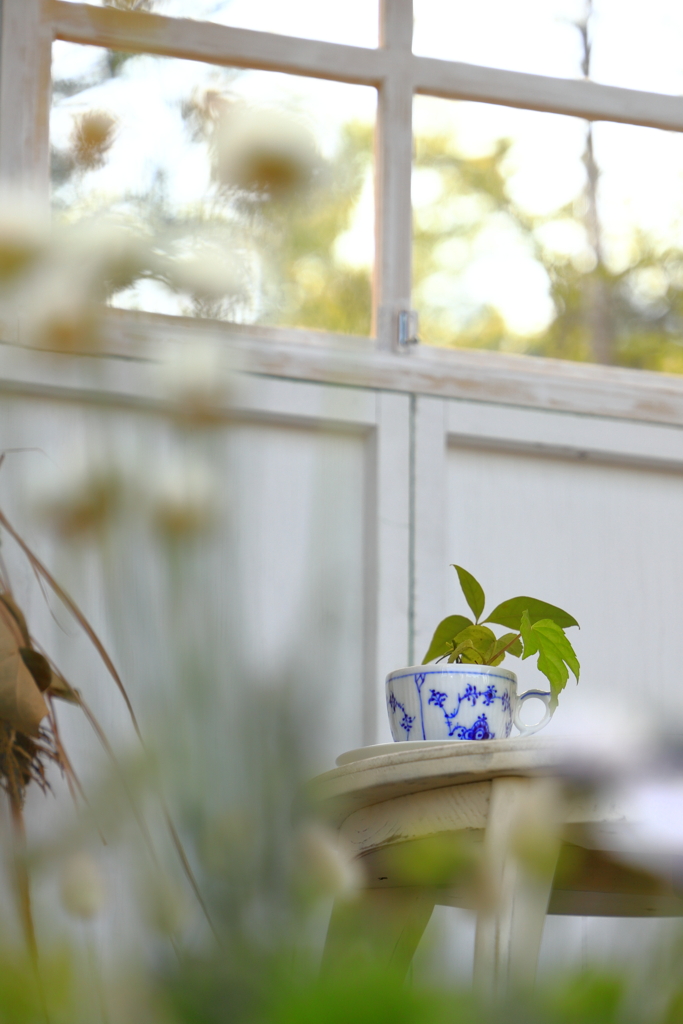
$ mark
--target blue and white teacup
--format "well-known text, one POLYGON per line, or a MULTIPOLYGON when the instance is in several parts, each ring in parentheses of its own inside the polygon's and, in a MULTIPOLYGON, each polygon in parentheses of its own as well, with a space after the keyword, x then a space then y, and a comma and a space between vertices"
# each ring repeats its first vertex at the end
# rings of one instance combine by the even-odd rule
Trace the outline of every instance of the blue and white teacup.
POLYGON ((503 668, 483 665, 444 664, 414 666, 394 671, 386 678, 386 699, 393 741, 420 740, 489 740, 509 737, 513 723, 522 735, 531 735, 545 726, 551 718, 550 693, 531 689, 522 695, 517 695, 517 678, 513 672, 503 668), (534 725, 527 726, 520 720, 520 712, 524 702, 530 698, 540 699, 545 705, 545 716, 534 725))

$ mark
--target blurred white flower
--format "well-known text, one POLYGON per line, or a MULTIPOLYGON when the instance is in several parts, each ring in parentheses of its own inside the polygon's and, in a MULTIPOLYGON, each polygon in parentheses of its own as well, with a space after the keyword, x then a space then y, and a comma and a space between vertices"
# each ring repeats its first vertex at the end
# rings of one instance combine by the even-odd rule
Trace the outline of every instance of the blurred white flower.
POLYGON ((46 276, 35 296, 27 294, 19 311, 20 323, 20 338, 22 343, 35 348, 73 354, 92 351, 97 346, 99 338, 97 310, 87 293, 84 283, 69 275, 66 271, 46 276))
POLYGON ((14 284, 17 277, 28 270, 45 252, 50 239, 49 222, 44 213, 44 204, 28 195, 5 190, 0 192, 0 285, 14 284))
POLYGON ((106 901, 106 893, 104 881, 100 868, 92 857, 83 853, 73 854, 64 864, 61 877, 61 897, 64 908, 72 915, 85 920, 93 918, 103 909, 106 901))
POLYGON ((30 500, 35 514, 63 537, 74 537, 98 531, 104 527, 120 509, 124 485, 120 471, 113 464, 82 458, 58 467, 52 467, 35 479, 30 487, 30 500))
POLYGON ((74 225, 65 225, 54 233, 54 263, 59 266, 67 265, 71 274, 76 274, 78 280, 82 281, 89 296, 99 301, 105 300, 112 294, 128 287, 143 274, 163 273, 166 264, 155 252, 151 238, 136 221, 127 222, 114 219, 93 219, 74 225))
POLYGON ((591 714, 587 716, 581 708, 566 708, 560 721, 557 715, 553 720, 552 726, 555 733, 553 741, 566 757, 568 763, 585 775, 619 775, 630 772, 634 766, 646 762, 656 739, 656 717, 645 708, 637 720, 628 707, 620 706, 613 701, 593 695, 591 699, 591 714))
POLYGON ((240 272, 234 261, 216 247, 205 246, 200 251, 189 256, 180 257, 168 261, 168 276, 173 287, 199 297, 216 298, 240 295, 243 289, 240 272))
POLYGON ((299 850, 301 862, 301 874, 308 887, 312 887, 321 894, 339 897, 351 897, 363 886, 363 874, 360 865, 340 848, 335 832, 319 823, 309 823, 301 829, 299 836, 299 850))
POLYGON ((643 855, 657 858, 671 856, 683 857, 683 777, 660 778, 647 778, 624 789, 622 797, 629 825, 620 838, 620 845, 643 855))
POLYGON ((195 338, 193 342, 171 348, 160 365, 161 384, 165 393, 184 415, 201 420, 213 417, 219 407, 223 406, 229 393, 230 380, 229 355, 225 343, 220 344, 213 340, 195 338))
POLYGON ((91 351, 99 346, 101 339, 101 318, 106 300, 116 293, 128 287, 142 276, 164 273, 164 259, 155 254, 147 237, 132 226, 112 221, 93 221, 63 227, 54 230, 39 262, 32 266, 19 282, 11 299, 12 307, 21 324, 21 341, 30 346, 70 353, 91 351))
POLYGON ((194 459, 178 457, 164 467, 156 476, 147 478, 145 486, 153 523, 159 532, 168 537, 181 537, 206 531, 213 525, 217 517, 218 501, 216 482, 208 467, 194 459))
POLYGON ((311 183, 321 164, 320 156, 312 133, 299 121, 278 111, 261 110, 257 111, 236 105, 226 108, 216 122, 212 136, 213 173, 216 179, 222 185, 250 192, 267 199, 287 200, 304 191, 311 183))

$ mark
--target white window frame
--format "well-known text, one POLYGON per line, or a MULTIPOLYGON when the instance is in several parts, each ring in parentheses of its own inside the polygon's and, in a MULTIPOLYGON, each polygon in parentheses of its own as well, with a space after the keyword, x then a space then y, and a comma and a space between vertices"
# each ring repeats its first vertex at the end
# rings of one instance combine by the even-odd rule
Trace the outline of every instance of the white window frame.
POLYGON ((111 351, 130 350, 131 337, 151 346, 160 335, 180 338, 199 331, 231 339, 245 369, 278 376, 339 383, 669 423, 683 424, 683 380, 658 374, 495 353, 412 346, 405 352, 397 351, 399 312, 410 309, 412 216, 410 194, 412 159, 412 101, 415 94, 479 101, 585 118, 683 131, 683 105, 680 98, 593 83, 512 72, 417 56, 412 53, 413 0, 380 0, 380 46, 375 49, 298 38, 152 14, 120 11, 60 0, 3 0, 0 45, 0 179, 28 183, 49 200, 49 123, 51 43, 55 40, 192 59, 215 64, 283 72, 375 87, 379 91, 376 142, 376 248, 372 339, 360 339, 319 331, 246 326, 115 311, 109 316, 111 351))

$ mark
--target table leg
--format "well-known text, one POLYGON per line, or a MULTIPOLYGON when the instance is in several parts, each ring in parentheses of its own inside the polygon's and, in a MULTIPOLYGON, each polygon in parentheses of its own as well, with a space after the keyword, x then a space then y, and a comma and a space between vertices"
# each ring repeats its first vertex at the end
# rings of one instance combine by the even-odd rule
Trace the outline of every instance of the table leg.
POLYGON ((372 963, 388 968, 403 977, 406 973, 418 944, 430 919, 434 905, 434 897, 426 890, 405 887, 389 889, 367 889, 351 900, 335 900, 328 931, 321 969, 327 973, 339 968, 372 963))
POLYGON ((475 942, 474 985, 488 995, 503 996, 516 987, 530 986, 534 981, 543 929, 559 848, 559 790, 553 780, 505 777, 492 780, 490 806, 483 851, 481 905, 478 913, 475 942))

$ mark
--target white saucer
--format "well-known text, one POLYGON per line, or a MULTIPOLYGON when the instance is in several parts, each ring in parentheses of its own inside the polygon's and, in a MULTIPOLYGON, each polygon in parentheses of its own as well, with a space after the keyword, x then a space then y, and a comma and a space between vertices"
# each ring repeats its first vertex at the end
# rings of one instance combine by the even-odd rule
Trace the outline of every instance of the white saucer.
POLYGON ((462 743, 462 740, 428 740, 401 741, 371 745, 345 752, 336 758, 336 765, 341 767, 361 760, 393 753, 439 746, 449 745, 455 743, 462 743))

